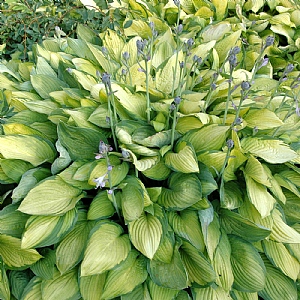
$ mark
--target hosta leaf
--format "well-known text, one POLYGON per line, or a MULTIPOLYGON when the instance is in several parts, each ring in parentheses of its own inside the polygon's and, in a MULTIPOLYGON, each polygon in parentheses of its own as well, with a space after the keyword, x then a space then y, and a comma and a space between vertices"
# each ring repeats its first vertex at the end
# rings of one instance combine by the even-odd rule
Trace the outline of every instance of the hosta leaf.
POLYGON ((216 10, 216 14, 217 20, 223 20, 223 19, 226 14, 227 10, 228 0, 223 1, 221 0, 212 0, 212 2, 216 10))
POLYGON ((53 162, 56 155, 55 149, 51 143, 46 141, 41 138, 37 136, 23 135, 2 135, 0 138, 0 152, 4 158, 11 159, 18 159, 26 161, 30 163, 34 166, 38 166, 45 162, 53 162))
POLYGON ((147 285, 149 290, 149 294, 150 294, 152 300, 162 300, 160 299, 170 300, 174 299, 174 297, 178 294, 178 290, 173 289, 169 289, 158 285, 154 283, 150 278, 148 281, 147 279, 147 285))
POLYGON ((42 279, 39 277, 36 276, 32 278, 25 288, 20 299, 23 300, 38 299, 42 299, 41 286, 42 279))
POLYGON ((80 277, 79 283, 81 295, 82 295, 83 299, 88 300, 99 300, 103 299, 102 297, 103 289, 106 279, 107 272, 102 274, 98 274, 90 276, 84 276, 80 277))
POLYGON ((263 218, 269 215, 273 209, 276 202, 276 201, 272 196, 267 190, 266 186, 263 185, 255 181, 249 176, 245 173, 244 176, 245 176, 247 192, 250 201, 255 207, 261 215, 262 217, 263 218))
POLYGON ((270 235, 271 231, 267 228, 260 225, 256 224, 248 219, 243 217, 239 214, 222 208, 220 216, 221 224, 227 233, 231 233, 239 236, 251 242, 259 241, 264 239, 270 235))
POLYGON ((61 215, 74 208, 76 204, 84 195, 81 190, 70 185, 57 176, 53 176, 46 179, 41 182, 31 189, 25 198, 22 202, 18 209, 22 212, 27 213, 33 215, 61 215))
POLYGON ((173 256, 170 263, 165 263, 160 261, 152 260, 148 261, 148 271, 153 282, 158 285, 166 288, 182 290, 188 286, 188 276, 186 270, 182 261, 178 250, 179 246, 176 244, 174 251, 173 256))
POLYGON ((282 243, 278 243, 270 240, 265 240, 263 241, 263 245, 265 252, 265 253, 268 258, 273 264, 274 266, 278 268, 286 275, 295 281, 296 281, 300 270, 300 266, 299 263, 296 258, 293 257, 287 249, 282 243))
POLYGON ((67 125, 68 124, 60 123, 58 125, 58 137, 61 145, 67 149, 70 156, 73 160, 86 159, 93 159, 98 151, 99 144, 100 140, 107 142, 106 138, 101 132, 94 130, 90 128, 80 128, 67 125))
POLYGON ((256 127, 257 129, 261 129, 261 130, 265 129, 269 129, 280 126, 284 124, 277 116, 275 113, 267 109, 262 108, 264 109, 254 109, 250 111, 247 114, 244 118, 244 119, 247 123, 247 127, 248 126, 252 128, 256 127))
POLYGON ((103 295, 102 294, 103 299, 113 299, 120 295, 129 293, 137 286, 144 282, 147 278, 146 263, 145 257, 139 256, 138 252, 132 250, 128 255, 127 259, 112 270, 108 272, 105 283, 103 295))
POLYGON ((266 161, 274 164, 283 163, 294 159, 299 155, 295 152, 286 144, 279 140, 273 139, 265 139, 252 137, 249 137, 242 139, 241 144, 242 148, 246 151, 250 152, 252 154, 262 158, 266 161))
POLYGON ((169 188, 163 188, 159 197, 157 203, 167 208, 176 209, 181 210, 193 205, 197 202, 202 199, 202 193, 201 184, 199 180, 196 175, 190 174, 185 174, 175 173, 170 176, 169 181, 169 188))
POLYGON ((24 268, 35 263, 37 261, 42 257, 36 250, 32 249, 21 249, 21 240, 17 238, 1 234, 0 235, 0 254, 7 268, 24 268))
POLYGON ((254 180, 259 183, 268 187, 271 187, 271 185, 268 174, 265 169, 263 165, 256 158, 251 155, 250 156, 247 161, 246 167, 244 172, 254 180))
POLYGON ((267 300, 278 299, 297 300, 297 290, 295 282, 291 279, 284 275, 281 271, 274 267, 266 257, 262 255, 263 260, 267 271, 266 276, 266 282, 265 286, 262 291, 258 292, 259 296, 267 300))
POLYGON ((188 173, 199 172, 199 169, 196 155, 193 148, 189 145, 184 142, 180 142, 176 147, 176 149, 177 153, 168 152, 165 156, 165 164, 170 168, 175 171, 184 173, 188 173))
POLYGON ((67 88, 68 86, 65 82, 51 76, 42 74, 37 74, 39 75, 31 75, 31 83, 33 87, 40 96, 45 99, 49 99, 49 94, 54 91, 63 90, 63 88, 67 88))
POLYGON ((197 175, 201 182, 202 189, 202 193, 205 198, 218 188, 218 185, 213 176, 206 165, 202 163, 199 163, 200 168, 201 172, 198 174, 197 175))
POLYGON ((89 234, 91 229, 93 225, 93 222, 89 222, 83 221, 75 225, 75 226, 61 242, 56 250, 56 264, 59 271, 63 274, 71 269, 82 259, 84 250, 86 246, 89 234))
POLYGON ((168 231, 165 235, 163 235, 159 246, 153 258, 155 260, 160 261, 166 263, 170 263, 173 256, 174 249, 175 243, 175 238, 173 230, 172 232, 168 231))
POLYGON ((14 270, 10 271, 9 276, 9 281, 11 290, 11 294, 17 299, 21 299, 21 296, 25 288, 28 284, 32 277, 29 269, 25 270, 27 271, 22 270, 24 271, 14 270))
POLYGON ((87 219, 90 220, 104 219, 108 218, 114 214, 115 213, 115 209, 112 203, 109 199, 106 191, 102 191, 97 194, 93 199, 89 207, 88 213, 87 215, 87 219))
POLYGON ((243 292, 237 290, 233 290, 233 299, 240 300, 258 300, 258 294, 257 292, 253 293, 249 293, 243 292))
POLYGON ((193 291, 193 299, 195 300, 210 299, 219 300, 230 299, 228 292, 225 292, 221 287, 215 286, 208 286, 210 287, 202 288, 194 288, 193 291))
POLYGON ((183 138, 183 140, 191 143, 194 148, 195 152, 198 153, 199 151, 212 150, 219 150, 224 145, 226 138, 226 133, 229 129, 229 126, 220 126, 216 124, 212 124, 204 126, 201 128, 196 130, 192 130, 186 134, 183 138))
POLYGON ((57 140, 56 145, 57 150, 59 153, 59 157, 57 157, 51 166, 51 171, 53 175, 54 175, 58 173, 62 170, 66 168, 71 162, 71 159, 68 152, 67 151, 61 144, 59 140, 57 140))
POLYGON ((4 265, 2 259, 0 261, 0 295, 1 299, 5 300, 9 300, 11 295, 10 292, 10 287, 9 282, 4 265))
POLYGON ((181 257, 187 271, 189 280, 192 282, 196 282, 200 285, 205 285, 212 282, 216 281, 216 274, 212 266, 209 261, 204 255, 204 254, 197 249, 189 243, 183 241, 182 246, 181 244, 180 251, 181 257))
POLYGON ((233 285, 235 289, 246 292, 255 292, 259 291, 263 289, 265 284, 266 269, 262 260, 256 249, 253 245, 238 237, 230 234, 229 239, 231 247, 231 261, 234 278, 234 283, 233 285))
POLYGON ((137 219, 129 223, 129 235, 132 243, 135 247, 137 249, 143 254, 150 259, 152 259, 159 246, 161 240, 162 234, 162 225, 158 218, 150 214, 144 213, 137 219))
POLYGON ((151 298, 147 287, 145 283, 144 283, 137 286, 130 292, 121 296, 121 300, 141 299, 148 300, 152 300, 152 298, 151 298))
POLYGON ((222 179, 220 190, 220 203, 222 208, 225 208, 230 210, 238 208, 242 203, 243 194, 238 183, 234 181, 224 182, 222 179))
POLYGON ((131 248, 129 239, 128 235, 124 234, 122 229, 119 225, 112 223, 107 223, 103 222, 96 226, 92 231, 85 251, 83 260, 81 266, 81 276, 87 276, 91 275, 100 274, 106 271, 111 269, 115 266, 121 262, 126 259, 131 248))
POLYGON ((43 257, 30 267, 31 270, 35 275, 47 280, 53 279, 56 270, 55 261, 55 251, 50 249, 51 248, 44 248, 40 250, 40 251, 43 256, 43 257))
POLYGON ((60 276, 59 275, 55 278, 52 280, 46 280, 42 282, 41 287, 42 295, 42 299, 46 299, 53 300, 58 299, 63 295, 68 295, 68 299, 70 299, 75 300, 80 299, 80 295, 78 283, 77 278, 77 269, 72 269, 72 270, 60 276))
POLYGON ((145 176, 154 180, 162 181, 168 178, 171 172, 171 171, 166 165, 163 160, 159 160, 155 165, 141 172, 145 175, 145 176))
POLYGON ((49 245, 56 244, 67 232, 73 226, 76 219, 76 210, 72 209, 62 216, 31 216, 26 223, 25 230, 23 234, 21 248, 25 249, 49 246, 49 245))

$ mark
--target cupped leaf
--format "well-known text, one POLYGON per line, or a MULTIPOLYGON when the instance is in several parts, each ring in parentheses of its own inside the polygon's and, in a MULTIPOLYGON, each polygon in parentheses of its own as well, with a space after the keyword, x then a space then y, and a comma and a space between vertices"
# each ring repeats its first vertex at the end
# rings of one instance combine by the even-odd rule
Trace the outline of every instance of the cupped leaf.
POLYGON ((68 184, 58 176, 53 176, 44 180, 31 189, 25 198, 22 202, 18 209, 21 212, 33 215, 40 215, 49 216, 47 215, 57 216, 62 215, 68 211, 74 208, 76 204, 84 195, 81 190, 72 186, 68 184))
POLYGON ((42 279, 42 278, 36 276, 32 278, 25 288, 22 294, 20 299, 24 300, 31 299, 42 299, 41 287, 42 279))
POLYGON ((0 138, 0 152, 4 158, 11 159, 18 159, 23 160, 30 163, 35 167, 43 163, 48 162, 52 163, 56 155, 55 149, 51 143, 37 136, 27 135, 2 135, 0 138))
POLYGON ((84 276, 80 277, 79 282, 80 292, 84 300, 99 300, 103 299, 102 297, 104 285, 106 280, 106 276, 107 274, 105 271, 105 273, 88 276, 84 276))
POLYGON ((137 249, 143 254, 150 259, 153 258, 159 246, 161 239, 163 230, 162 225, 158 218, 150 214, 144 213, 137 219, 129 223, 129 235, 132 243, 135 247, 137 249))
POLYGON ((21 249, 21 240, 17 238, 6 235, 0 234, 0 254, 7 268, 25 268, 33 264, 43 257, 35 250, 33 249, 21 249))
POLYGON ((238 237, 233 235, 229 235, 229 239, 231 247, 231 260, 232 268, 234 279, 233 287, 238 290, 246 292, 257 292, 263 289, 265 285, 266 279, 266 269, 262 260, 258 252, 254 246, 250 243, 238 237))
POLYGON ((81 266, 81 276, 86 276, 104 273, 106 271, 111 269, 124 260, 125 260, 129 253, 131 248, 129 239, 128 235, 124 234, 122 228, 118 225, 114 223, 110 222, 104 222, 96 226, 92 231, 85 251, 83 260, 81 266))

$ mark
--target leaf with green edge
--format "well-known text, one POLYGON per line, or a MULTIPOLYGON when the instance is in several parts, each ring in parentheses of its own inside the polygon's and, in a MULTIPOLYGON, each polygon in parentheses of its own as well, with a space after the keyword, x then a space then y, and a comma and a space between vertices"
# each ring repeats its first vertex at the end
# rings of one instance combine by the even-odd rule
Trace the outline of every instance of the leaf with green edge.
POLYGON ((216 274, 209 260, 205 257, 203 253, 194 247, 194 246, 187 242, 183 241, 181 246, 179 250, 183 262, 187 271, 189 280, 192 284, 194 282, 200 285, 206 285, 215 281, 216 279, 216 274))
POLYGON ((291 192, 286 190, 284 193, 286 197, 286 201, 287 200, 285 204, 282 208, 283 208, 284 215, 286 220, 288 224, 291 224, 299 222, 300 218, 300 204, 299 197, 295 195, 295 194, 291 192))
POLYGON ((155 253, 159 247, 163 231, 162 225, 158 218, 150 214, 144 213, 138 218, 129 223, 128 227, 130 240, 137 250, 138 250, 144 255, 150 259, 154 257, 155 253))
POLYGON ((89 116, 87 120, 92 123, 102 128, 110 128, 110 124, 107 121, 107 116, 109 115, 108 108, 108 104, 106 103, 102 103, 104 104, 100 104, 96 109, 93 109, 93 111, 91 115, 89 116))
POLYGON ((21 240, 17 238, 2 234, 0 234, 0 254, 7 268, 11 269, 17 268, 24 269, 38 261, 42 256, 34 249, 21 249, 21 240))
POLYGON ((229 242, 227 234, 223 231, 222 232, 220 238, 219 243, 215 251, 213 261, 212 259, 212 264, 215 271, 217 275, 216 279, 216 283, 220 286, 226 291, 231 291, 234 280, 234 277, 232 269, 231 260, 230 262, 231 254, 231 246, 229 242))
POLYGON ((40 277, 34 276, 29 282, 21 295, 21 300, 38 299, 42 299, 41 286, 42 280, 40 277))
POLYGON ((155 165, 150 168, 143 171, 142 172, 145 176, 151 179, 160 181, 164 180, 168 178, 171 172, 171 171, 166 165, 163 160, 159 160, 155 165))
POLYGON ((74 208, 76 204, 84 195, 81 190, 72 186, 68 184, 58 176, 52 176, 44 180, 39 183, 32 189, 29 192, 22 202, 18 209, 21 212, 33 215, 49 215, 56 216, 62 215, 68 211, 74 208))
POLYGON ((296 158, 298 156, 296 152, 292 150, 289 146, 280 140, 263 138, 247 137, 241 140, 241 145, 244 150, 263 159, 271 164, 275 164, 284 163, 296 158))
POLYGON ((214 210, 211 204, 210 204, 209 208, 200 210, 198 210, 198 215, 201 225, 202 231, 204 238, 205 243, 207 246, 208 232, 208 228, 211 222, 213 221, 214 217, 214 210))
POLYGON ((242 203, 243 194, 241 189, 238 183, 234 181, 224 182, 222 179, 220 189, 220 203, 222 208, 225 208, 230 210, 238 208, 242 203))
POLYGON ((261 215, 263 219, 264 218, 268 216, 269 216, 275 205, 276 201, 272 196, 267 190, 266 186, 263 185, 254 181, 250 176, 249 177, 245 171, 244 173, 244 177, 245 177, 247 193, 250 201, 255 207, 261 215))
POLYGON ((118 225, 112 222, 103 222, 95 226, 91 232, 86 249, 85 250, 84 257, 81 266, 81 276, 87 276, 91 275, 100 274, 106 271, 111 269, 121 262, 125 260, 129 253, 131 248, 130 241, 128 235, 123 233, 123 229, 118 225))
POLYGON ((17 210, 18 206, 17 204, 9 204, 4 207, 0 212, 0 233, 3 234, 9 235, 18 238, 20 238, 22 234, 29 216, 22 213, 17 210))
POLYGON ((195 150, 197 154, 201 151, 214 150, 219 150, 224 145, 226 138, 226 134, 230 127, 228 126, 222 126, 215 124, 211 124, 203 126, 199 129, 192 130, 185 134, 181 140, 191 143, 195 150))
POLYGON ((258 294, 257 292, 251 293, 242 292, 234 289, 232 289, 232 295, 233 299, 238 300, 258 300, 258 294))
POLYGON ((11 270, 9 273, 9 281, 10 285, 11 293, 16 299, 21 299, 22 294, 25 288, 28 284, 30 281, 32 277, 32 275, 29 269, 21 271, 17 270, 11 270))
POLYGON ((158 285, 166 288, 178 290, 185 289, 188 285, 188 277, 187 272, 181 259, 179 251, 178 252, 179 247, 178 243, 176 243, 173 255, 170 263, 166 263, 156 260, 152 260, 148 261, 148 272, 150 276, 154 283, 158 285))
POLYGON ((51 173, 54 175, 58 173, 67 167, 71 162, 72 161, 67 150, 62 146, 59 140, 57 140, 55 145, 57 150, 59 153, 59 157, 57 157, 54 161, 51 166, 51 173))
POLYGON ((61 274, 63 274, 70 270, 75 266, 76 266, 83 256, 83 253, 87 243, 90 231, 95 223, 93 222, 83 221, 77 223, 72 230, 64 238, 57 247, 56 252, 56 263, 57 267, 61 274))
POLYGON ((68 114, 78 127, 85 128, 90 128, 98 131, 99 127, 92 124, 87 120, 94 110, 96 108, 92 107, 78 107, 80 108, 76 108, 70 109, 64 108, 63 111, 64 113, 68 114))
POLYGON ((25 135, 2 135, 0 138, 0 152, 4 158, 9 159, 18 159, 23 160, 30 163, 35 167, 42 164, 46 162, 52 163, 55 159, 56 153, 54 146, 49 142, 37 136, 25 135))
POLYGON ((80 294, 78 282, 77 277, 78 279, 77 269, 73 269, 68 272, 62 275, 57 275, 54 279, 50 280, 44 280, 41 285, 42 299, 46 299, 53 300, 58 299, 63 295, 68 295, 68 299, 73 299, 71 300, 80 299, 80 294))
POLYGON ((105 283, 103 295, 102 294, 103 299, 113 299, 121 295, 126 294, 132 291, 136 287, 145 281, 148 275, 146 268, 146 259, 142 256, 140 256, 138 252, 134 250, 131 250, 128 255, 125 261, 121 263, 112 270, 108 272, 105 283), (134 276, 131 275, 134 274, 134 276))
POLYGON ((167 233, 166 233, 162 236, 160 244, 157 250, 154 255, 153 259, 157 261, 160 261, 164 263, 170 263, 173 256, 174 249, 175 243, 175 239, 174 232, 172 231, 167 231, 167 233))
POLYGON ((247 122, 247 126, 251 128, 255 127, 260 130, 269 129, 276 127, 278 127, 284 124, 275 113, 267 109, 263 108, 261 109, 256 109, 250 110, 247 114, 243 119, 247 122))
POLYGON ((25 172, 33 168, 32 164, 29 163, 25 161, 18 159, 1 159, 0 162, 1 167, 4 172, 7 176, 13 180, 18 183, 25 172))
POLYGON ((155 68, 157 68, 165 61, 167 57, 171 57, 173 54, 173 49, 172 45, 168 42, 167 41, 163 41, 159 43, 155 49, 153 54, 152 63, 155 68))
POLYGON ((212 285, 207 287, 201 288, 194 288, 192 289, 193 299, 196 300, 210 299, 219 300, 230 299, 229 293, 223 290, 221 287, 212 285))
POLYGON ((260 163, 258 159, 257 159, 251 155, 250 155, 247 161, 247 163, 245 167, 244 172, 245 173, 254 180, 258 183, 259 183, 268 187, 271 187, 271 183, 270 182, 269 177, 263 166, 264 165, 260 163))
POLYGON ((256 292, 260 291, 264 288, 266 280, 266 269, 264 263, 255 247, 250 243, 238 237, 233 235, 228 236, 230 242, 231 248, 231 260, 232 268, 234 279, 233 287, 238 290, 246 292, 256 292))
POLYGON ((201 172, 198 174, 197 175, 201 183, 202 189, 202 193, 205 198, 218 188, 218 185, 208 167, 204 164, 200 162, 199 165, 201 172))
POLYGON ((152 300, 160 300, 162 299, 167 300, 171 300, 175 298, 173 297, 176 297, 179 291, 180 290, 166 288, 158 285, 153 282, 149 277, 147 281, 148 290, 149 288, 149 293, 151 297, 152 300))
POLYGON ((224 0, 212 0, 212 2, 216 10, 215 15, 216 13, 216 19, 219 20, 223 20, 226 15, 227 12, 228 0, 222 1, 224 0))
POLYGON ((171 209, 183 210, 184 209, 191 206, 197 202, 202 199, 202 192, 201 183, 197 176, 193 174, 187 174, 173 173, 169 178, 168 182, 169 188, 163 188, 157 202, 159 204, 166 208, 171 209))
POLYGON ((54 274, 56 270, 55 261, 55 251, 49 248, 43 248, 45 249, 40 249, 40 251, 43 256, 42 258, 30 267, 31 270, 35 275, 47 280, 53 279, 54 274))
POLYGON ((57 74, 54 70, 48 63, 45 58, 38 56, 37 59, 36 63, 35 68, 36 75, 41 75, 39 74, 50 76, 56 79, 57 79, 57 74))
POLYGON ((266 268, 266 283, 263 289, 258 292, 259 296, 266 300, 279 299, 293 300, 297 300, 297 289, 296 284, 293 280, 286 276, 279 270, 273 266, 264 254, 261 254, 264 263, 266 268))
POLYGON ((105 273, 93 275, 91 276, 84 276, 80 277, 79 282, 80 291, 83 298, 83 299, 88 300, 99 300, 103 299, 102 297, 104 285, 106 280, 107 273, 105 271, 105 273))
POLYGON ((283 176, 279 173, 280 174, 274 174, 274 177, 277 183, 282 187, 293 193, 298 197, 300 197, 300 192, 298 187, 290 180, 283 176))
MULTIPOLYGON (((219 23, 219 22, 211 24, 205 27, 201 33, 201 37, 204 43, 206 43, 209 45, 210 45, 209 50, 215 45, 216 41, 221 39, 226 34, 230 32, 231 31, 231 27, 229 22, 224 21, 219 23), (212 43, 212 45, 211 45, 208 43, 212 43)), ((201 57, 203 56, 199 55, 197 55, 201 57)))
POLYGON ((253 242, 259 241, 264 239, 271 234, 271 230, 261 225, 255 223, 237 213, 233 212, 226 209, 220 209, 220 219, 222 228, 229 234, 234 234, 241 237, 246 240, 253 242))
POLYGON ((293 257, 285 246, 281 243, 275 242, 271 240, 264 240, 262 244, 264 249, 264 252, 273 265, 278 268, 287 276, 296 281, 300 270, 300 266, 298 260, 294 257, 293 257))
POLYGON ((74 208, 67 212, 62 216, 30 216, 26 224, 25 229, 23 233, 21 247, 25 249, 49 246, 55 244, 61 240, 63 236, 67 233, 74 224, 76 220, 77 214, 77 210, 74 208))
POLYGON ((11 299, 10 286, 9 282, 4 265, 2 259, 0 261, 0 296, 2 300, 7 300, 11 299))
POLYGON ((168 152, 165 156, 165 162, 166 166, 175 171, 183 173, 199 173, 199 168, 197 159, 196 154, 193 148, 189 143, 182 141, 176 145, 175 149, 176 153, 170 152, 168 152))
POLYGON ((174 84, 174 89, 177 89, 179 85, 180 75, 179 68, 175 65, 179 62, 177 61, 182 61, 184 60, 182 51, 179 51, 178 54, 174 54, 170 57, 169 57, 167 62, 162 68, 157 70, 156 75, 155 81, 156 85, 156 89, 166 94, 171 94, 172 92, 173 86, 174 84), (175 75, 175 70, 177 71, 175 75))
POLYGON ((107 143, 106 137, 100 132, 90 128, 82 128, 70 126, 61 122, 58 125, 58 137, 60 142, 62 146, 66 148, 72 160, 93 159, 98 151, 99 143, 101 140, 107 143))
POLYGON ((35 75, 31 75, 30 80, 31 83, 36 92, 44 99, 49 99, 49 94, 54 91, 63 90, 63 88, 65 88, 69 87, 65 82, 53 77, 53 76, 50 75, 39 74, 35 75))
POLYGON ((115 209, 112 203, 109 199, 106 191, 102 191, 97 193, 97 194, 93 199, 90 205, 88 210, 87 219, 90 220, 105 219, 110 217, 115 213, 115 209))

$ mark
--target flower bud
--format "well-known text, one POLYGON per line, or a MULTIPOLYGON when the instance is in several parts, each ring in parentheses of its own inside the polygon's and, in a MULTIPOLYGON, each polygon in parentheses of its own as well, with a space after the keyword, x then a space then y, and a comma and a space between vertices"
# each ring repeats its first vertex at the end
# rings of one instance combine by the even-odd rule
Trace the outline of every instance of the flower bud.
POLYGON ((251 86, 249 82, 247 81, 243 81, 241 84, 241 89, 244 91, 249 90, 251 86))
POLYGON ((181 101, 181 97, 180 96, 176 96, 174 99, 174 103, 177 105, 179 105, 181 101))
POLYGON ((273 45, 274 41, 275 40, 273 36, 268 36, 266 39, 265 44, 265 48, 270 46, 273 45))
POLYGON ((231 53, 236 55, 237 54, 241 51, 240 47, 239 46, 235 46, 231 51, 231 53))
POLYGON ((228 139, 226 143, 227 147, 229 148, 227 149, 232 149, 234 146, 234 141, 232 139, 228 139))
POLYGON ((124 51, 122 55, 124 60, 127 61, 128 61, 129 57, 130 59, 130 54, 126 51, 125 53, 124 51))
POLYGON ((194 44, 194 39, 193 38, 189 38, 186 43, 187 43, 188 48, 191 48, 194 44))
POLYGON ((111 75, 105 72, 102 74, 102 82, 106 85, 110 85, 110 79, 111 75))

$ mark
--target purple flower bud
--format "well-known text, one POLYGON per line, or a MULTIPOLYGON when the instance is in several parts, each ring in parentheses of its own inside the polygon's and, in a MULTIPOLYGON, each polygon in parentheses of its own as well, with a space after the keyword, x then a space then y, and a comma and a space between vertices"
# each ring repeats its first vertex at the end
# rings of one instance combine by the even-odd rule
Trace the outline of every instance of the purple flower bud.
POLYGON ((105 72, 102 74, 102 82, 106 85, 110 85, 110 79, 111 75, 105 72))
POLYGON ((199 57, 198 55, 194 55, 193 57, 193 61, 196 62, 197 62, 197 61, 199 57))
POLYGON ((230 56, 229 54, 228 60, 231 67, 235 67, 237 64, 237 58, 235 54, 231 54, 230 56))
POLYGON ((185 64, 184 65, 184 61, 180 61, 182 62, 179 62, 180 68, 183 69, 185 64))
POLYGON ((152 31, 155 29, 155 25, 153 21, 151 21, 150 20, 149 25, 152 31))
POLYGON ((214 83, 212 83, 211 86, 211 90, 215 90, 217 87, 218 86, 214 83))
POLYGON ((101 53, 102 51, 103 55, 106 55, 104 56, 108 55, 108 49, 106 47, 102 46, 101 49, 101 53))
POLYGON ((126 150, 122 149, 122 155, 124 159, 126 159, 130 158, 130 153, 126 150))
POLYGON ((107 167, 108 172, 109 171, 111 171, 113 167, 110 165, 107 167))
POLYGON ((194 44, 194 39, 193 38, 189 38, 186 43, 187 43, 188 48, 191 48, 194 44))
POLYGON ((288 64, 285 69, 284 71, 284 75, 286 75, 290 73, 294 70, 294 65, 292 64, 288 64))
POLYGON ((275 40, 273 36, 268 36, 266 39, 265 44, 264 48, 265 46, 265 48, 270 46, 273 45, 274 41, 275 40))
POLYGON ((247 81, 243 81, 241 84, 241 89, 244 91, 249 90, 251 86, 249 82, 247 81))
POLYGON ((179 24, 178 27, 177 26, 174 30, 175 34, 179 34, 182 33, 183 29, 183 25, 181 24, 179 24))
POLYGON ((110 117, 108 116, 106 116, 106 121, 109 125, 110 123, 110 117))
POLYGON ((175 104, 173 102, 170 106, 170 110, 171 112, 175 110, 176 108, 175 104))
POLYGON ((67 68, 66 71, 70 74, 74 73, 73 72, 73 69, 71 68, 67 68))
POLYGON ((175 104, 178 105, 179 105, 181 101, 181 97, 180 96, 176 96, 174 99, 175 104))
POLYGON ((127 61, 128 61, 129 57, 130 59, 130 54, 126 51, 125 53, 124 51, 122 55, 124 60, 127 61))
POLYGON ((236 54, 240 53, 241 50, 239 46, 235 46, 231 51, 231 53, 236 55, 236 54))
POLYGON ((234 125, 238 125, 242 124, 243 120, 241 117, 238 117, 236 118, 234 123, 236 124, 234 125))
POLYGON ((227 147, 230 149, 232 149, 234 146, 234 141, 232 139, 228 139, 226 143, 227 147))
POLYGON ((142 68, 141 68, 136 69, 140 72, 146 73, 146 70, 142 68))
POLYGON ((300 118, 300 110, 299 105, 297 100, 296 103, 296 107, 295 111, 298 117, 299 116, 300 118))
POLYGON ((269 61, 269 60, 267 57, 263 59, 261 64, 259 68, 261 68, 267 65, 269 61))
POLYGON ((126 76, 127 72, 127 70, 123 68, 121 71, 122 76, 126 76))
POLYGON ((178 7, 180 7, 180 0, 173 0, 174 4, 178 7))
POLYGON ((113 194, 113 190, 110 189, 106 192, 109 194, 113 194))
POLYGON ((139 53, 142 53, 144 49, 145 45, 143 41, 141 40, 137 40, 136 42, 136 46, 139 53))

